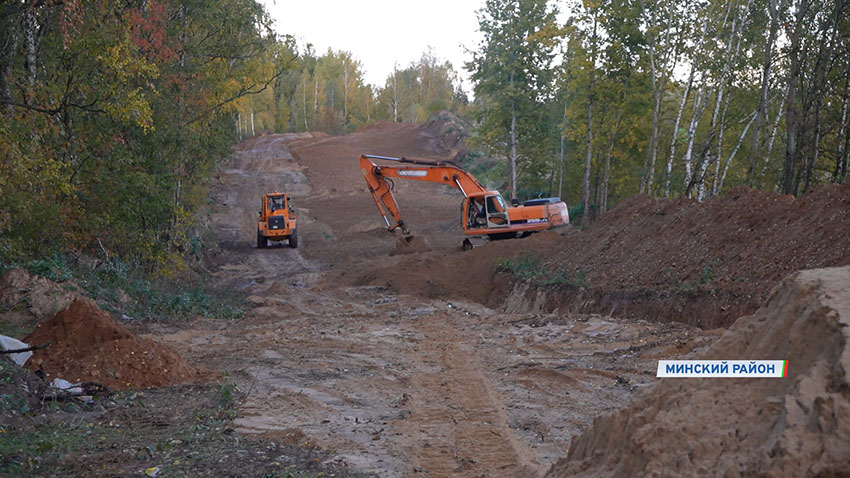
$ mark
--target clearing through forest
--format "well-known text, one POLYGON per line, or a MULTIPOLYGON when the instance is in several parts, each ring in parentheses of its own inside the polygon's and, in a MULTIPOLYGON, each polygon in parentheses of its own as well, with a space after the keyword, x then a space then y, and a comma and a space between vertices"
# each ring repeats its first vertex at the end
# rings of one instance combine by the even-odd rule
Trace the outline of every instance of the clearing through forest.
POLYGON ((639 389, 651 381, 656 358, 677 357, 709 341, 697 329, 684 325, 659 324, 594 315, 504 313, 487 307, 488 281, 493 282, 493 257, 510 257, 516 249, 545 246, 546 237, 488 244, 469 253, 460 252, 461 233, 457 221, 460 192, 436 185, 396 182, 397 197, 415 233, 426 238, 434 251, 394 256, 395 240, 383 227, 356 163, 360 153, 437 157, 451 152, 427 126, 380 124, 346 137, 314 137, 310 135, 266 135, 241 143, 230 165, 218 174, 211 225, 225 247, 215 281, 247 292, 253 308, 246 320, 230 323, 199 319, 189 328, 157 336, 190 360, 227 373, 248 395, 236 424, 240 433, 293 438, 331 450, 352 467, 384 476, 530 476, 543 474, 551 463, 565 455, 571 437, 589 425, 595 416, 621 408, 639 389), (255 249, 255 219, 261 193, 277 189, 289 193, 299 214, 300 248, 275 247, 255 249), (470 273, 444 267, 444 261, 467 261, 470 273), (425 271, 409 270, 410 261, 421 263, 425 271), (485 284, 469 284, 471 278, 486 277, 485 284), (383 273, 398 265, 394 276, 383 273))

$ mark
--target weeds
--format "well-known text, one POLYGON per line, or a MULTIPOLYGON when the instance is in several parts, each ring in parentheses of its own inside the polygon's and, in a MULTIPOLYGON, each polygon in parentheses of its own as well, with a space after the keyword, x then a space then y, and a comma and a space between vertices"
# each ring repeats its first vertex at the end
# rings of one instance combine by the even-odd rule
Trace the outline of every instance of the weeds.
POLYGON ((123 313, 135 318, 154 319, 201 316, 213 318, 236 319, 244 315, 242 297, 230 291, 216 290, 201 282, 182 282, 170 279, 151 279, 137 269, 115 257, 93 266, 69 259, 64 254, 55 254, 49 257, 21 263, 9 262, 0 262, 0 273, 16 267, 25 268, 28 272, 59 282, 72 282, 80 287, 106 310, 123 313))
POLYGON ((539 286, 556 285, 560 285, 584 288, 589 287, 590 283, 583 270, 577 269, 573 275, 562 269, 554 271, 549 271, 539 260, 528 253, 526 253, 514 259, 506 259, 500 258, 497 262, 497 270, 511 273, 516 280, 531 282, 539 286))

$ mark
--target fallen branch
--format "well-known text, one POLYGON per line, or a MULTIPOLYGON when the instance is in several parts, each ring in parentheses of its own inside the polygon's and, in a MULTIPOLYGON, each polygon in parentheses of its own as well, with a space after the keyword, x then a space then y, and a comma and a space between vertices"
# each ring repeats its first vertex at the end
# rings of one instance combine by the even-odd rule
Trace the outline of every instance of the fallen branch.
POLYGON ((0 354, 9 354, 22 353, 31 351, 40 350, 48 347, 52 343, 48 341, 39 345, 29 347, 20 349, 10 350, 0 350, 0 354))

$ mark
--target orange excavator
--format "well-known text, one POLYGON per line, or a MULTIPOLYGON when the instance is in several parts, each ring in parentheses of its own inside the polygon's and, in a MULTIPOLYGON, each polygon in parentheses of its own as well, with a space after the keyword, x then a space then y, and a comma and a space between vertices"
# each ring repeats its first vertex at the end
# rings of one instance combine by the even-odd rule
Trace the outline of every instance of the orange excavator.
POLYGON ((536 232, 569 224, 567 205, 558 198, 546 198, 527 201, 522 205, 516 204, 508 206, 499 192, 486 189, 471 174, 449 161, 389 157, 363 154, 360 158, 360 167, 378 209, 385 221, 389 231, 400 229, 406 237, 411 233, 402 218, 392 191, 394 184, 391 178, 405 178, 438 183, 458 188, 463 195, 461 222, 465 236, 463 249, 472 249, 472 244, 468 237, 486 236, 492 239, 503 239, 524 236, 536 232), (391 161, 405 165, 377 165, 374 160, 391 161), (392 216, 392 224, 388 216, 392 216))

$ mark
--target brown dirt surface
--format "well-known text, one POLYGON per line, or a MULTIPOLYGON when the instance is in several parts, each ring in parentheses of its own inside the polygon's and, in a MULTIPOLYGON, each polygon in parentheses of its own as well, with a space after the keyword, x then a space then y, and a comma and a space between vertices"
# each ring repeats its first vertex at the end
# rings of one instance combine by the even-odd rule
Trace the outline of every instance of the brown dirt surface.
POLYGON ((850 265, 850 181, 844 184, 820 186, 800 198, 739 187, 727 194, 704 203, 688 200, 668 200, 639 196, 622 203, 585 230, 567 229, 560 240, 540 262, 546 270, 564 272, 568 277, 581 272, 586 278, 586 286, 506 287, 502 294, 511 296, 507 303, 536 303, 541 310, 608 313, 615 316, 665 321, 675 320, 706 328, 727 327, 739 316, 751 313, 760 306, 773 286, 788 273, 808 268, 850 265))
POLYGON ((653 477, 704 476, 850 476, 850 329, 850 267, 802 271, 791 275, 775 288, 766 304, 753 315, 744 317, 707 349, 685 358, 719 360, 735 358, 789 359, 787 379, 667 379, 648 388, 627 408, 595 420, 593 427, 572 440, 568 456, 554 464, 547 477, 583 476, 594 477, 642 476, 653 477))
POLYGON ((35 352, 26 365, 33 370, 43 370, 48 380, 57 377, 73 382, 97 382, 113 390, 140 389, 165 386, 211 378, 211 372, 192 366, 171 349, 150 339, 138 337, 116 322, 93 302, 86 299, 78 298, 48 321, 40 323, 33 332, 24 338, 24 342, 32 344, 50 343, 49 347, 35 352))

